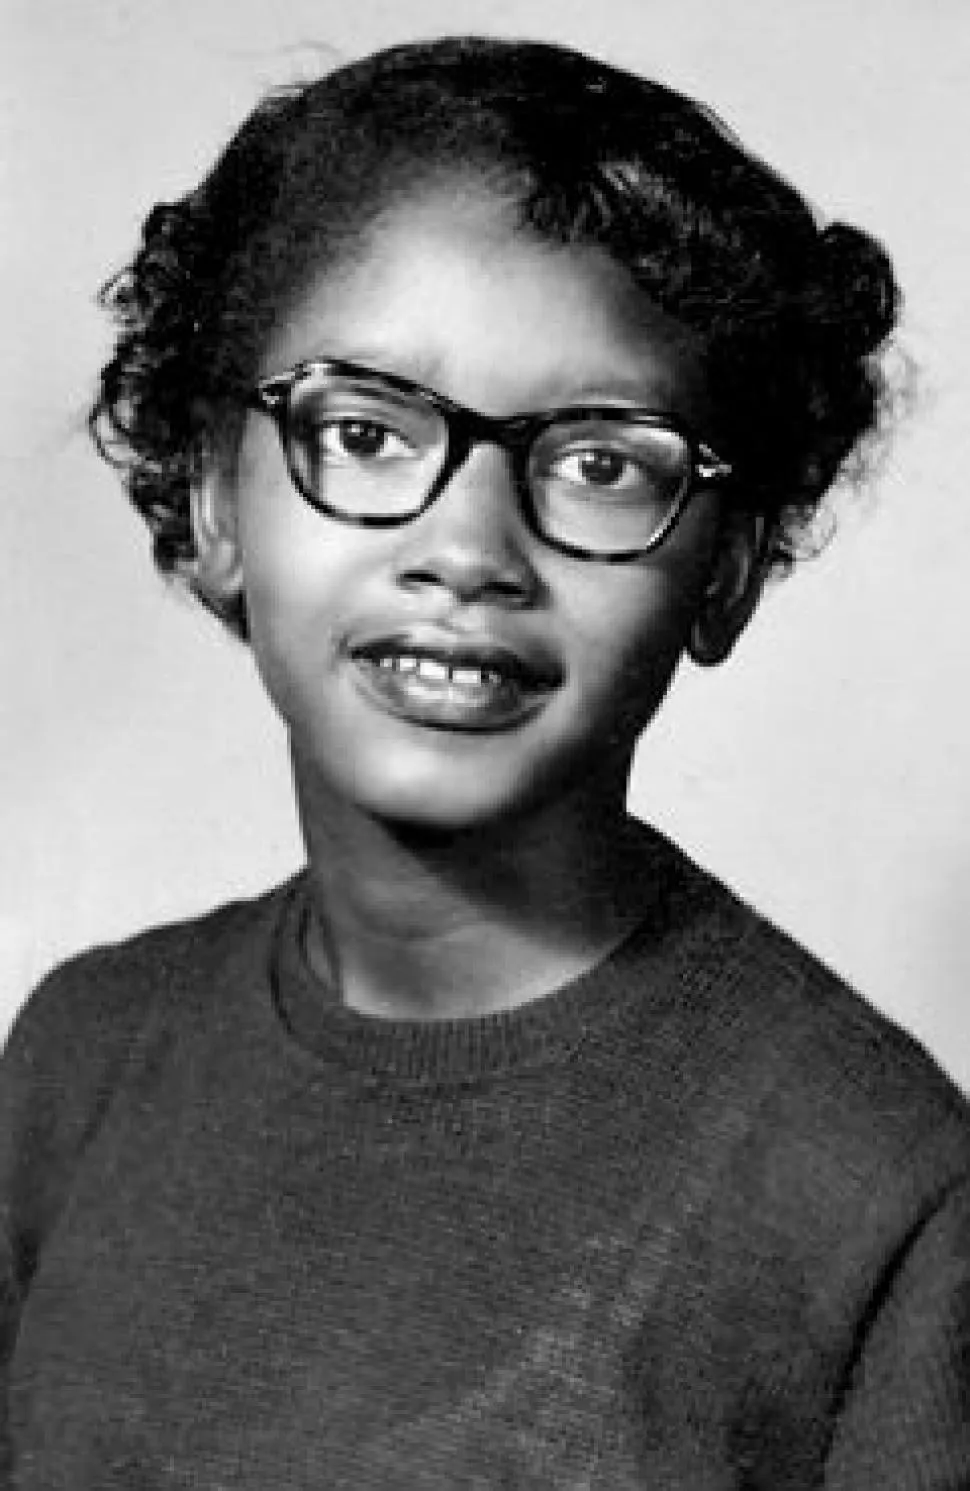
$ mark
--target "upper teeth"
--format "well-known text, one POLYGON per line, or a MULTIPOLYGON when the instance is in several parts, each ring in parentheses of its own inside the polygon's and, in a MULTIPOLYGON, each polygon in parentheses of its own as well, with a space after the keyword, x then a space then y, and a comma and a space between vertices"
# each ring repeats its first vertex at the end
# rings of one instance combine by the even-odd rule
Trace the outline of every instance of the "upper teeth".
POLYGON ((404 654, 389 654, 380 656, 378 663, 382 669, 408 673, 416 673, 419 677, 437 682, 449 681, 468 687, 480 687, 485 683, 496 683, 500 681, 498 673, 491 669, 468 664, 449 665, 436 658, 404 654))

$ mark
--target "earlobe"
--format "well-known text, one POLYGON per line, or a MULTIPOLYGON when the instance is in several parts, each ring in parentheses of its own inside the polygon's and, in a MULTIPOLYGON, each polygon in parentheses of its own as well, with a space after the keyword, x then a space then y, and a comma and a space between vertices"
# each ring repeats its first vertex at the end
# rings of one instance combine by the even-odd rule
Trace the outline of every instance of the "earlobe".
POLYGON ((185 568, 185 577, 199 593, 212 602, 218 604, 234 600, 241 593, 243 581, 241 555, 238 540, 235 506, 217 470, 210 468, 193 479, 190 494, 190 506, 195 556, 185 568))
POLYGON ((692 625, 688 646, 689 655, 698 666, 711 667, 725 661, 755 611, 764 586, 767 525, 763 516, 752 514, 736 514, 727 519, 713 564, 713 568, 692 625))

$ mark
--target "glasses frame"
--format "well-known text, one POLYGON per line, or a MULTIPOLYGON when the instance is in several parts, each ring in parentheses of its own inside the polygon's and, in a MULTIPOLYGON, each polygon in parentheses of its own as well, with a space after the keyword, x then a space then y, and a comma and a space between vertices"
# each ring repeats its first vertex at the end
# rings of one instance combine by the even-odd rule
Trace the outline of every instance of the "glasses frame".
POLYGON ((290 477, 298 493, 311 507, 342 522, 366 528, 391 528, 414 521, 431 507, 477 445, 495 444, 511 457, 514 486, 528 529, 545 545, 576 558, 611 564, 630 562, 650 554, 666 540, 699 489, 724 482, 734 474, 732 466, 701 441, 678 418, 645 407, 610 404, 563 405, 549 410, 498 417, 483 414, 409 379, 341 359, 318 358, 302 361, 288 370, 261 380, 245 401, 247 407, 270 416, 276 427, 290 477), (334 507, 308 489, 300 475, 290 417, 293 392, 303 378, 319 372, 346 375, 377 383, 418 400, 443 419, 446 435, 444 460, 420 507, 404 515, 352 515, 334 507), (544 533, 528 479, 528 460, 536 440, 551 426, 562 421, 581 422, 585 419, 643 424, 677 434, 687 445, 691 459, 691 475, 670 511, 646 546, 620 551, 602 552, 564 543, 544 533))

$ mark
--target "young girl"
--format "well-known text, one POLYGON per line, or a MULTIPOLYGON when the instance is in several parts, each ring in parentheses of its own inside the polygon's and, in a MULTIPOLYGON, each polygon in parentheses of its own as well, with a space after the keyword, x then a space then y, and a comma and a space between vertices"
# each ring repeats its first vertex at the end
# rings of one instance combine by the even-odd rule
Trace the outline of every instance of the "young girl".
POLYGON ((459 39, 392 49, 262 103, 197 190, 149 215, 139 253, 105 294, 121 325, 92 421, 153 535, 155 558, 244 640, 289 734, 307 868, 267 896, 76 958, 43 983, 19 1018, 0 1066, 0 1475, 19 1491, 102 1488, 526 1488, 952 1491, 970 1484, 970 1125, 965 1101, 916 1044, 624 808, 631 757, 683 658, 720 663, 750 620, 766 576, 789 567, 820 498, 877 422, 883 391, 879 354, 896 321, 898 290, 882 249, 849 226, 819 226, 802 200, 703 109, 666 89, 554 46, 459 39))

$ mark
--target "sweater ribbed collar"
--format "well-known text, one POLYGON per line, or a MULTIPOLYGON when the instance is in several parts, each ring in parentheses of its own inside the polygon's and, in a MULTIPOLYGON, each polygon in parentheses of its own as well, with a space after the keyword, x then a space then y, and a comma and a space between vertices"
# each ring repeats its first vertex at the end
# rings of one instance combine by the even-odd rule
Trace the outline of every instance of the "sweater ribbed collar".
POLYGON ((292 1039, 307 1053, 324 1062, 335 1063, 365 1079, 428 1083, 473 1082, 518 1069, 565 1062, 589 1039, 600 1038, 645 997, 663 1002, 671 996, 670 938, 678 923, 683 928, 684 898, 693 899, 681 873, 684 861, 663 852, 658 858, 658 879, 644 894, 646 913, 634 931, 596 966, 548 994, 518 1006, 481 1016, 433 1020, 385 1018, 343 1005, 337 992, 313 974, 305 958, 302 932, 309 904, 309 875, 305 872, 294 879, 282 907, 273 959, 273 982, 277 1012, 292 1039))

